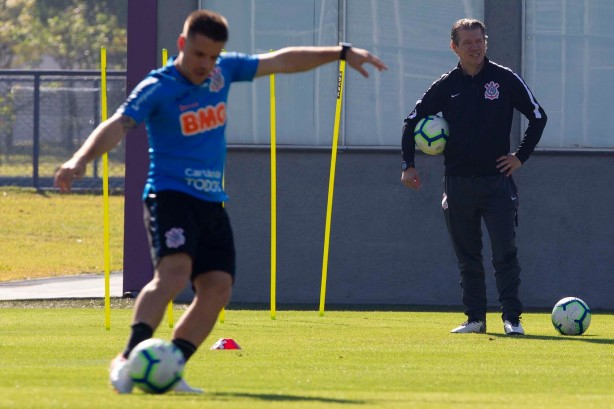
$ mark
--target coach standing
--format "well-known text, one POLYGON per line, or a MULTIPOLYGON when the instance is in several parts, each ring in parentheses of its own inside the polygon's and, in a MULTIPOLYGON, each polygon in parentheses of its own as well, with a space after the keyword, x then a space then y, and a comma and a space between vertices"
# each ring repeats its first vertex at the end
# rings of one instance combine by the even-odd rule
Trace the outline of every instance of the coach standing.
POLYGON ((487 308, 485 274, 482 259, 482 239, 481 222, 483 218, 492 243, 493 262, 505 334, 525 335, 520 319, 524 307, 519 299, 520 271, 515 240, 515 227, 517 220, 518 195, 512 174, 526 162, 540 139, 547 120, 546 114, 520 76, 508 68, 497 64, 486 58, 487 40, 484 23, 474 19, 461 19, 452 25, 450 47, 460 60, 457 67, 433 83, 404 122, 402 141, 402 184, 417 191, 422 183, 414 164, 415 148, 413 136, 414 127, 421 118, 441 112, 450 125, 450 136, 444 152, 445 166, 442 206, 449 234, 458 260, 463 303, 468 320, 450 332, 457 333, 485 333, 487 308), (530 121, 516 153, 510 154, 510 134, 514 108, 519 111, 530 121))

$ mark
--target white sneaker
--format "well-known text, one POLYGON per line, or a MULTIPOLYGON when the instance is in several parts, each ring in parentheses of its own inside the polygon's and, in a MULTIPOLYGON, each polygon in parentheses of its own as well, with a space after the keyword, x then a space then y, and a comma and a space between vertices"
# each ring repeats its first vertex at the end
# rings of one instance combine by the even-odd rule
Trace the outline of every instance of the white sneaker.
POLYGON ((507 335, 525 335, 525 333, 522 325, 519 319, 515 322, 508 320, 503 321, 504 326, 504 330, 507 335))
POLYGON ((173 388, 172 390, 177 393, 184 393, 199 394, 203 394, 204 390, 203 389, 195 388, 191 387, 183 378, 178 381, 178 382, 173 388))
POLYGON ((117 393, 123 394, 127 394, 132 393, 133 388, 134 384, 129 374, 127 362, 127 359, 121 354, 115 358, 111 361, 110 368, 110 381, 112 386, 117 393))
POLYGON ((450 331, 452 333, 486 333, 486 323, 483 321, 465 321, 464 323, 450 331))

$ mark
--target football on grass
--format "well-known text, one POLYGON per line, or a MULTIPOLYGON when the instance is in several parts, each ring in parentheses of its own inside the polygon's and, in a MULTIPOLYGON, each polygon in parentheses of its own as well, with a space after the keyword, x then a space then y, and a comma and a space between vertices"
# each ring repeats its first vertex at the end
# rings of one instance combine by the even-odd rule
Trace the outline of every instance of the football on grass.
POLYGON ((130 376, 136 386, 147 393, 161 394, 171 390, 182 377, 184 369, 185 362, 183 354, 173 343, 160 339, 153 338, 142 342, 135 347, 130 354, 128 360, 129 370, 130 376))
POLYGON ((591 312, 587 304, 581 299, 574 297, 566 297, 557 302, 552 311, 552 322, 555 328, 560 334, 567 335, 580 335, 584 333, 590 325, 591 319, 591 312))
POLYGON ((447 121, 443 117, 435 115, 429 115, 419 121, 414 130, 414 139, 417 147, 423 152, 430 155, 439 155, 444 151, 446 143, 449 137, 449 129, 447 121))

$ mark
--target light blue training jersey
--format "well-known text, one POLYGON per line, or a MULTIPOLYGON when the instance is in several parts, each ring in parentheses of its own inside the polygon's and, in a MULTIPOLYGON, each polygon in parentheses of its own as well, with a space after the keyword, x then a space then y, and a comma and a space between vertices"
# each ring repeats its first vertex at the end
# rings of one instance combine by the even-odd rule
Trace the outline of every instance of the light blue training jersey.
POLYGON ((232 82, 253 80, 258 66, 258 56, 225 52, 220 55, 209 78, 202 85, 195 85, 180 74, 174 66, 175 58, 171 58, 165 67, 152 71, 135 88, 124 103, 118 108, 117 113, 128 116, 138 123, 145 121, 149 145, 149 172, 143 195, 144 200, 149 193, 170 190, 180 191, 210 202, 222 202, 228 199, 222 185, 226 153, 225 131, 228 93, 232 82))

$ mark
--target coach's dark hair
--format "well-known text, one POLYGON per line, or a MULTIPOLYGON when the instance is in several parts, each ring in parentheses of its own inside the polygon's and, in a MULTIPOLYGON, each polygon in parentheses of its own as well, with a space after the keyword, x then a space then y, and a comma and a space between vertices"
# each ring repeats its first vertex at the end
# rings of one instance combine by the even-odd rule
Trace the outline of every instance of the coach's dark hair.
POLYGON ((452 27, 451 32, 451 39, 457 47, 459 45, 458 40, 459 42, 458 33, 461 30, 469 30, 480 29, 485 40, 487 37, 485 33, 486 29, 484 23, 479 20, 475 19, 468 19, 464 18, 466 19, 461 19, 455 22, 452 27))
POLYGON ((196 10, 188 16, 185 22, 183 32, 188 38, 196 34, 201 34, 217 42, 228 42, 228 24, 225 18, 221 15, 215 12, 208 10, 196 10))

